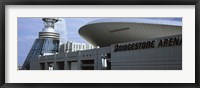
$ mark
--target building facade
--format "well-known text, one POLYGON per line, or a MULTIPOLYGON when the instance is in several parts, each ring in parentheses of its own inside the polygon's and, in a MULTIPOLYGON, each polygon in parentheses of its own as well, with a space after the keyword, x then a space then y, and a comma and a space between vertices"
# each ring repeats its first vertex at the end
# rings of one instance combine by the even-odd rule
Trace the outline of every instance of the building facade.
POLYGON ((72 52, 84 50, 93 49, 94 48, 91 44, 81 43, 69 41, 66 42, 68 43, 64 43, 60 45, 60 53, 72 52))
POLYGON ((49 55, 53 55, 54 53, 58 53, 59 51, 59 41, 60 43, 59 36, 60 36, 59 33, 55 32, 54 29, 54 24, 58 21, 60 20, 57 18, 44 18, 41 20, 43 20, 45 25, 42 31, 40 32, 39 33, 39 38, 35 39, 34 44, 33 44, 31 49, 28 54, 24 63, 22 67, 22 69, 26 69, 29 70, 30 68, 30 61, 33 61, 36 57, 40 56, 49 55))
POLYGON ((30 60, 29 61, 29 66, 31 70, 182 70, 182 26, 179 24, 173 25, 167 22, 167 24, 156 23, 150 24, 151 23, 131 22, 114 21, 104 22, 100 22, 96 22, 90 23, 80 28, 79 32, 81 36, 95 46, 100 46, 100 48, 95 48, 85 45, 78 43, 68 42, 60 46, 60 52, 49 55, 39 55, 30 60), (89 50, 83 50, 87 48, 89 50))
POLYGON ((110 46, 98 48, 93 49, 89 50, 78 51, 74 52, 60 53, 52 55, 40 56, 36 59, 30 63, 30 69, 35 70, 49 70, 49 66, 50 68, 52 63, 53 65, 53 69, 56 70, 181 70, 182 68, 182 35, 174 35, 176 36, 171 36, 153 39, 140 41, 136 41, 117 44, 114 44, 110 46), (141 46, 137 45, 136 44, 145 43, 140 45, 141 46), (154 43, 148 44, 148 43, 150 41, 154 43), (120 48, 116 48, 118 44, 118 47, 123 46, 120 48), (136 45, 134 47, 133 44, 135 44, 136 45), (34 65, 36 66, 31 66, 34 65))

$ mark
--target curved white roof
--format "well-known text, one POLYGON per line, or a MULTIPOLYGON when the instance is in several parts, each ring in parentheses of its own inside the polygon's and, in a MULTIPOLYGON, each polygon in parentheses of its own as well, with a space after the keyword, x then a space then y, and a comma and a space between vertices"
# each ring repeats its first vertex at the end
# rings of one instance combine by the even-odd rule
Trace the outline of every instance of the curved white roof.
POLYGON ((105 23, 110 22, 108 23, 113 22, 117 22, 132 23, 138 23, 153 24, 163 25, 178 26, 182 26, 182 22, 180 21, 175 20, 171 18, 113 18, 115 19, 111 18, 107 18, 109 19, 101 19, 89 22, 87 25, 90 24, 101 23, 105 23))
POLYGON ((181 19, 179 19, 180 21, 173 20, 171 19, 169 20, 161 18, 162 19, 154 19, 134 18, 128 18, 130 19, 124 18, 116 18, 112 19, 104 19, 96 20, 91 22, 86 25, 82 26, 79 30, 79 34, 85 39, 93 45, 102 47, 103 46, 108 46, 112 44, 119 43, 134 41, 151 39, 156 38, 175 35, 182 34, 182 24, 181 19))

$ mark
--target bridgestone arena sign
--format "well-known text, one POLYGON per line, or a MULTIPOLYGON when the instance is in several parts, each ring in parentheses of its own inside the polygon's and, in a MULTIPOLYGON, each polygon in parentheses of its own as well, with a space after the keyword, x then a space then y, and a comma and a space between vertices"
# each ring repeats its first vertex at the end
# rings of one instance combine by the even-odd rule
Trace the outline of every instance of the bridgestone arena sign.
POLYGON ((121 51, 133 50, 146 49, 151 48, 162 47, 175 46, 182 45, 182 38, 179 36, 175 37, 173 37, 164 39, 156 40, 147 41, 134 43, 120 44, 116 44, 114 47, 114 52, 121 51))

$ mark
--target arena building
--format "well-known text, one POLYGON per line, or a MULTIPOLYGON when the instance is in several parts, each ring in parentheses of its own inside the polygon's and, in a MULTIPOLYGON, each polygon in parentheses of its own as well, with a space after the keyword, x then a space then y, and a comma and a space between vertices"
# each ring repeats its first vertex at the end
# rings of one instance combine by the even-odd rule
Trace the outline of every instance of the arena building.
POLYGON ((83 50, 94 49, 93 45, 84 43, 73 42, 71 41, 67 41, 67 42, 60 45, 60 52, 58 53, 62 53, 73 52, 83 50))
POLYGON ((134 18, 130 19, 106 19, 93 21, 83 26, 79 30, 79 34, 90 43, 95 47, 100 47, 98 48, 92 48, 88 50, 80 50, 72 52, 65 52, 67 51, 53 53, 50 55, 36 55, 30 59, 25 62, 22 69, 37 70, 182 70, 182 22, 173 21, 165 20, 151 19, 134 18), (25 64, 28 62, 30 64, 25 64))

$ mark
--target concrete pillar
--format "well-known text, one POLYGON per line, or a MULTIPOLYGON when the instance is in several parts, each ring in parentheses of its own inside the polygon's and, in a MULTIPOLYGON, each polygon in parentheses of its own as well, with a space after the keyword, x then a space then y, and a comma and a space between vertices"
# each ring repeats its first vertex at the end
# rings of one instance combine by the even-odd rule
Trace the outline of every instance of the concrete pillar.
POLYGON ((67 61, 64 61, 64 68, 65 70, 69 70, 69 65, 67 61))
POLYGON ((93 55, 94 61, 94 70, 98 70, 98 49, 94 49, 94 57, 93 55))
POLYGON ((77 60, 78 66, 78 70, 81 70, 81 53, 82 52, 78 51, 78 56, 77 60))
POLYGON ((48 64, 49 63, 45 62, 45 70, 49 70, 48 64))
POLYGON ((53 68, 54 70, 58 70, 58 66, 55 60, 53 63, 53 68))
POLYGON ((78 70, 81 70, 81 60, 79 58, 77 64, 78 62, 78 70))
MULTIPOLYGON (((69 70, 69 66, 68 61, 67 54, 65 54, 64 59, 64 70, 69 70)), ((67 49, 69 49, 69 44, 66 46, 68 46, 67 49)))

